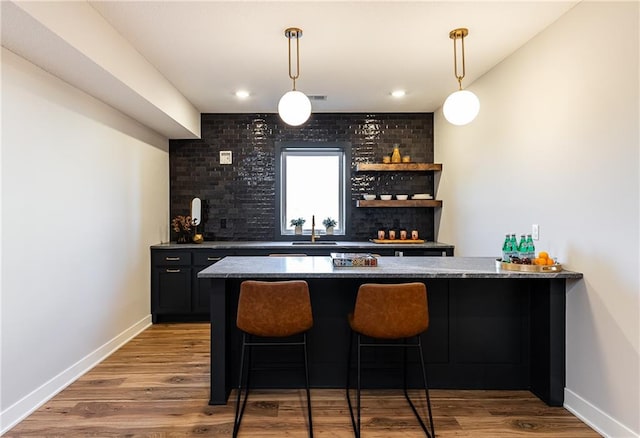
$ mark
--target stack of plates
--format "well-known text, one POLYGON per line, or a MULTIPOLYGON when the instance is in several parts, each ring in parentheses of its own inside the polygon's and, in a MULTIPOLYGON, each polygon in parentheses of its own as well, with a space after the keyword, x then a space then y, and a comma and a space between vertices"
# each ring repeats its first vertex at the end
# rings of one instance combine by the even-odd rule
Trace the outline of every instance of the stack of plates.
POLYGON ((412 197, 412 199, 419 200, 425 200, 432 199, 432 195, 428 194, 414 194, 412 197))

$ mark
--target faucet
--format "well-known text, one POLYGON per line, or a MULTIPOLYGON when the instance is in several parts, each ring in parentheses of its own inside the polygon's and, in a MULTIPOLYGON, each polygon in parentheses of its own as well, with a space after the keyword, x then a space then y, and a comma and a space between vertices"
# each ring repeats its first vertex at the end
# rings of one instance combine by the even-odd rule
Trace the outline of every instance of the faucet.
POLYGON ((314 243, 315 243, 316 238, 318 238, 321 236, 316 236, 315 233, 315 215, 312 215, 311 232, 311 242, 314 243))

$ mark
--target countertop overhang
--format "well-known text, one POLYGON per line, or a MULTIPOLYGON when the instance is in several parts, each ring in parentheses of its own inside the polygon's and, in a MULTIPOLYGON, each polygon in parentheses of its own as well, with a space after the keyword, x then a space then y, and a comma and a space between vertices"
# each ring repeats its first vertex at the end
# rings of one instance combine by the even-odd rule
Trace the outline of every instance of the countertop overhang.
POLYGON ((199 278, 222 279, 228 278, 257 279, 280 278, 285 277, 289 279, 328 278, 394 278, 398 279, 449 278, 516 278, 539 279, 578 279, 583 277, 582 273, 564 270, 559 272, 540 273, 530 272, 505 271, 496 266, 496 259, 491 257, 378 257, 378 267, 334 267, 330 257, 324 256, 294 257, 274 257, 262 256, 255 257, 229 256, 197 273, 199 278))

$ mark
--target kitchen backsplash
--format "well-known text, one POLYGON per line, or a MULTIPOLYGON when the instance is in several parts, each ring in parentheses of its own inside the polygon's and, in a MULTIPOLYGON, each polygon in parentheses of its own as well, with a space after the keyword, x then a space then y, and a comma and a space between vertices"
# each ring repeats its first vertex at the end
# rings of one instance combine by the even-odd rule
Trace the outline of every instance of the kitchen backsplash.
POLYGON ((365 240, 375 237, 379 228, 403 228, 419 230, 421 239, 434 240, 434 208, 355 208, 356 200, 362 199, 362 194, 434 193, 434 180, 432 172, 355 172, 356 163, 381 162, 383 156, 391 153, 394 144, 399 144, 402 155, 410 155, 413 162, 433 162, 433 113, 392 113, 375 114, 343 113, 337 114, 315 113, 302 127, 291 127, 283 123, 277 114, 202 114, 202 138, 195 140, 170 140, 170 201, 171 217, 189 213, 191 199, 198 196, 203 202, 204 230, 205 240, 275 240, 275 141, 347 141, 352 145, 351 196, 351 220, 350 233, 341 240, 365 240), (220 150, 232 150, 233 165, 222 165, 218 162, 220 150))

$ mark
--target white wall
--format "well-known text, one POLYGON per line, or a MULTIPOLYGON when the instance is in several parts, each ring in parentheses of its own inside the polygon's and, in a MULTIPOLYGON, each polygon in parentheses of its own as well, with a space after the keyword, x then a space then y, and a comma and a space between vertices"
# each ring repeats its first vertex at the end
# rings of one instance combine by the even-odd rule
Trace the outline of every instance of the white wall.
MULTIPOLYGON (((436 195, 445 202, 438 225, 438 241, 456 244, 456 256, 499 256, 505 232, 530 233, 532 223, 541 225, 537 250, 547 250, 569 269, 584 273, 584 280, 569 284, 567 299, 567 366, 565 406, 607 436, 626 437, 640 435, 640 364, 639 197, 639 25, 639 2, 582 2, 533 40, 469 87, 481 99, 481 114, 467 127, 453 127, 437 112, 435 119, 435 160, 444 164, 436 195)), ((465 46, 469 53, 474 49, 472 35, 465 46)))
POLYGON ((2 164, 1 367, 0 430, 5 430, 49 397, 150 323, 149 246, 168 238, 168 194, 169 190, 168 141, 113 109, 52 76, 9 51, 2 49, 2 164))

